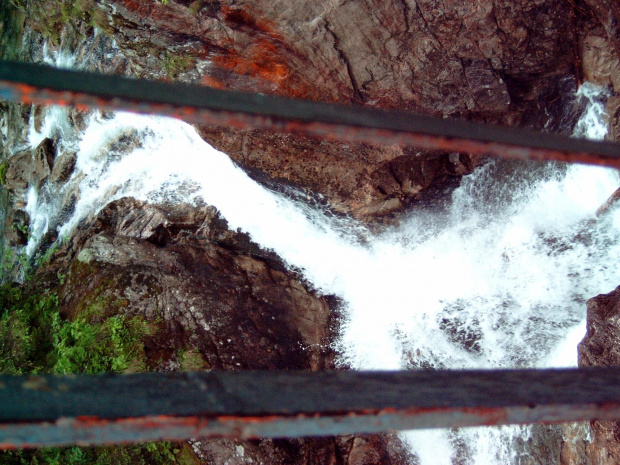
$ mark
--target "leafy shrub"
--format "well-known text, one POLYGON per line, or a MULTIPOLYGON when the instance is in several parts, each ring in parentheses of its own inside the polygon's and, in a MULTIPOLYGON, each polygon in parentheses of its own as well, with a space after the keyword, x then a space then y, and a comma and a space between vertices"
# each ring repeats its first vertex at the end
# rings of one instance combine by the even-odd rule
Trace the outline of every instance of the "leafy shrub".
POLYGON ((0 165, 0 185, 4 186, 6 182, 6 171, 7 173, 8 166, 7 162, 2 162, 0 165))
MULTIPOLYGON (((100 324, 90 323, 83 319, 68 321, 60 316, 57 295, 47 292, 36 294, 28 292, 21 287, 8 284, 0 286, 0 374, 48 373, 85 373, 122 372, 144 368, 144 349, 142 340, 149 332, 149 328, 144 320, 138 317, 128 318, 118 315, 106 319, 100 324)), ((35 450, 0 451, 0 465, 70 464, 75 465, 87 464, 106 465, 127 464, 162 465, 166 464, 197 465, 198 461, 189 445, 169 442, 156 442, 126 446, 114 446, 46 448, 35 450)))
POLYGON ((149 465, 166 465, 170 464, 187 465, 198 465, 199 463, 188 444, 171 443, 162 441, 153 443, 116 447, 100 446, 87 448, 77 447, 53 448, 45 448, 37 450, 22 450, 10 451, 0 454, 0 465, 66 465, 120 465, 124 464, 149 465))
POLYGON ((143 337, 149 333, 149 329, 145 321, 139 317, 127 318, 119 315, 108 318, 101 324, 88 323, 83 318, 72 321, 63 319, 58 312, 58 300, 56 295, 48 293, 38 294, 27 293, 22 288, 9 285, 0 286, 0 372, 7 374, 38 373, 87 373, 122 372, 131 368, 134 371, 143 365, 144 358, 143 337))

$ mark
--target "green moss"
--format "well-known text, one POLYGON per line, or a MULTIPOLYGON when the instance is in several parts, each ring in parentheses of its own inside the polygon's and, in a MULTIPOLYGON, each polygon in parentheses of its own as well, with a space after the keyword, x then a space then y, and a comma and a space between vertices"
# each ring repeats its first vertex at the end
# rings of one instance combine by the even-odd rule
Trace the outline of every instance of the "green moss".
POLYGON ((203 370, 207 367, 207 363, 204 359, 201 353, 196 349, 180 349, 177 354, 177 359, 179 363, 181 371, 199 371, 203 370))
POLYGON ((38 256, 35 260, 35 262, 37 266, 41 266, 46 264, 49 263, 52 257, 58 250, 60 246, 59 242, 54 242, 42 255, 38 256))
POLYGON ((8 166, 7 162, 2 162, 0 165, 0 183, 3 187, 5 185, 6 181, 6 174, 8 167, 8 166))
POLYGON ((118 315, 105 319, 101 324, 92 324, 81 318, 71 321, 63 319, 59 314, 57 296, 51 293, 33 294, 13 285, 0 286, 0 307, 2 311, 0 318, 0 372, 5 374, 44 373, 93 373, 136 371, 145 364, 143 338, 151 333, 150 326, 140 317, 128 318, 118 315))
POLYGON ((199 461, 188 444, 174 443, 161 441, 152 443, 116 447, 102 446, 86 448, 78 447, 52 448, 45 448, 38 450, 29 450, 7 451, 0 454, 0 465, 30 465, 39 464, 62 465, 66 464, 79 465, 122 465, 126 464, 157 465, 175 464, 180 465, 199 465, 199 461))
POLYGON ((9 284, 0 287, 0 372, 4 374, 21 374, 33 372, 50 372, 54 363, 49 358, 54 350, 52 330, 53 321, 58 312, 58 301, 55 295, 48 294, 34 295, 9 284))
MULTIPOLYGON (((151 333, 151 327, 139 317, 128 318, 118 315, 106 319, 100 324, 91 324, 82 319, 71 321, 63 319, 59 313, 58 297, 51 292, 33 293, 19 286, 5 285, 0 287, 0 374, 48 373, 92 373, 137 371, 143 369, 145 359, 143 338, 151 333)), ((122 464, 162 464, 198 465, 199 461, 189 445, 180 443, 155 442, 151 443, 115 447, 105 446, 87 448, 71 447, 8 451, 0 452, 0 465, 61 464, 99 464, 103 465, 122 464)))
POLYGON ((172 79, 176 78, 180 74, 188 71, 195 66, 195 61, 193 58, 185 56, 177 56, 172 54, 168 52, 165 52, 165 56, 162 65, 164 70, 168 76, 172 79))
POLYGON ((0 2, 0 58, 10 60, 18 60, 21 50, 21 38, 25 16, 24 12, 16 7, 11 1, 9 2, 0 2))
POLYGON ((197 14, 203 7, 204 5, 204 0, 195 0, 190 4, 189 9, 190 13, 193 15, 197 14))
POLYGON ((92 0, 9 0, 13 8, 19 11, 28 18, 28 24, 34 29, 55 44, 59 44, 62 28, 69 22, 82 22, 93 23, 93 16, 95 12, 100 11, 92 0))

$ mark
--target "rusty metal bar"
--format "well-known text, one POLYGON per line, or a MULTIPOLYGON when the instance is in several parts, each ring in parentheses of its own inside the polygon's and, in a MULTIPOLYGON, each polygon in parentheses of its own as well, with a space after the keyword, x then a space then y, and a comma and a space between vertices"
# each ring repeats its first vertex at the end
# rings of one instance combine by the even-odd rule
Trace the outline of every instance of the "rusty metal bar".
POLYGON ((161 439, 178 440, 201 437, 233 437, 242 438, 319 436, 434 427, 453 427, 571 421, 620 419, 620 368, 588 368, 565 370, 422 371, 383 372, 212 372, 163 374, 44 376, 0 376, 0 448, 34 447, 69 444, 94 444, 144 441, 161 439))
POLYGON ((407 113, 305 101, 272 96, 218 90, 200 86, 167 83, 56 69, 48 66, 9 62, 0 62, 0 98, 28 103, 68 105, 174 116, 193 123, 242 129, 257 128, 323 137, 328 139, 379 144, 413 146, 426 149, 496 156, 519 159, 553 160, 594 164, 620 168, 620 146, 609 142, 594 142, 520 129, 478 124, 461 120, 434 118, 407 113))

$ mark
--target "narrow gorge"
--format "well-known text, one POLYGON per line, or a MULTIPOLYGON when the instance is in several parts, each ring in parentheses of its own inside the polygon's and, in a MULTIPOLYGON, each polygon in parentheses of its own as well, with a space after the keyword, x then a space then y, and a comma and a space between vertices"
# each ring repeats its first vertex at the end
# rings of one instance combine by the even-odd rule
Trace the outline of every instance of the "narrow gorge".
MULTIPOLYGON (((138 338, 139 356, 120 371, 238 370, 437 369, 617 365, 620 270, 614 264, 620 253, 620 212, 613 203, 600 209, 620 185, 618 171, 589 166, 500 160, 466 154, 422 151, 417 148, 346 143, 264 131, 194 126, 164 117, 1 103, 2 280, 10 288, 55 295, 62 320, 102 326, 118 316, 149 326, 138 338)), ((582 2, 478 0, 466 3, 434 0, 289 2, 78 0, 69 2, 14 0, 2 7, 3 57, 61 67, 389 109, 611 140, 618 140, 620 41, 615 3, 602 0, 582 2)), ((171 463, 349 464, 611 464, 620 461, 616 422, 585 424, 465 429, 285 440, 194 440, 170 450, 171 463)))

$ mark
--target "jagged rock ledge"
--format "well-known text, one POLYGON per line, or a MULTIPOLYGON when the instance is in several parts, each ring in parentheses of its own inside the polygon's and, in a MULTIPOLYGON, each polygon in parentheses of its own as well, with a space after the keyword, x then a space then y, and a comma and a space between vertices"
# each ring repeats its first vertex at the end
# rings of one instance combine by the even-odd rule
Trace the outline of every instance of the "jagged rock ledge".
MULTIPOLYGON (((151 370, 172 371, 186 368, 184 357, 187 350, 192 352, 191 368, 236 370, 285 369, 320 370, 335 369, 333 344, 338 328, 338 301, 335 297, 319 295, 305 284, 298 274, 288 269, 276 255, 257 246, 246 234, 230 231, 214 207, 197 208, 182 204, 172 208, 147 204, 128 198, 109 203, 98 215, 82 224, 46 265, 37 270, 33 281, 42 288, 55 289, 59 296, 61 314, 68 318, 84 318, 97 322, 114 315, 141 316, 157 327, 157 332, 145 342, 147 365, 151 370)), ((368 463, 403 464, 407 455, 396 436, 390 435, 369 435, 295 440, 260 440, 252 441, 224 440, 192 441, 195 451, 207 463, 227 463, 231 460, 251 459, 256 463, 344 463, 360 465, 368 463)))

